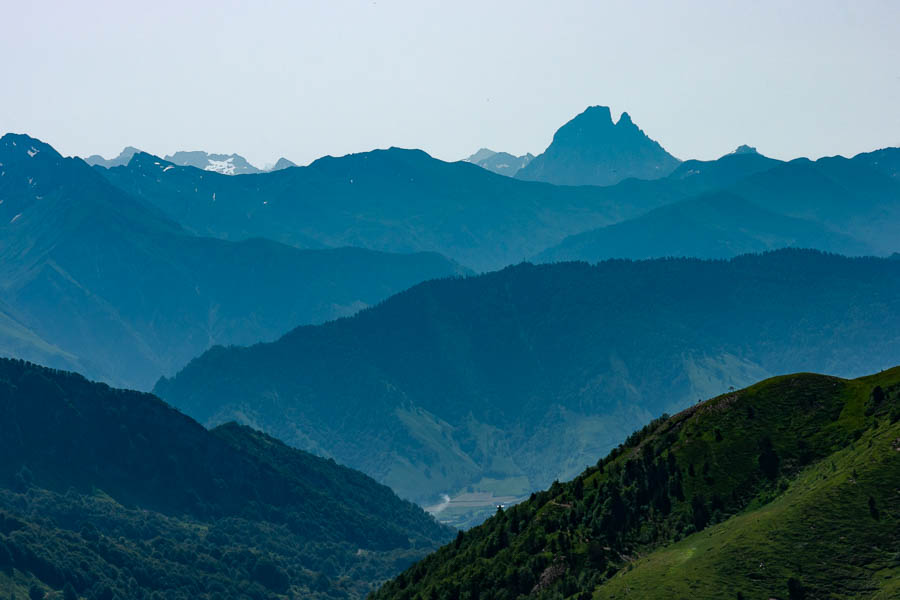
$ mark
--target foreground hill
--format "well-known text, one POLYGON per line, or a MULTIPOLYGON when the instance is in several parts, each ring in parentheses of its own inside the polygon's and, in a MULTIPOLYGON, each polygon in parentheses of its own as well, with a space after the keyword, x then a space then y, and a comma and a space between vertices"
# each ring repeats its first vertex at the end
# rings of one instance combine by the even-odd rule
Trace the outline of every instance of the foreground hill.
POLYGON ((808 374, 783 376, 698 404, 674 416, 656 419, 569 483, 556 483, 519 505, 503 511, 414 566, 379 590, 373 599, 440 598, 512 599, 517 598, 765 599, 770 598, 864 598, 887 600, 900 595, 900 368, 855 380, 808 374))
POLYGON ((550 147, 518 170, 515 176, 522 180, 542 181, 560 185, 611 185, 628 178, 655 179, 667 176, 678 166, 680 161, 671 155, 657 142, 651 139, 635 125, 627 113, 622 113, 619 121, 614 123, 608 107, 593 105, 561 127, 554 135, 550 147))
POLYGON ((24 598, 30 585, 58 590, 70 585, 78 595, 93 598, 150 598, 152 593, 174 598, 360 597, 379 581, 449 538, 450 532, 419 509, 357 471, 285 446, 281 442, 245 427, 229 423, 210 432, 153 396, 92 383, 75 374, 56 371, 20 361, 0 359, 0 442, 5 456, 0 463, 0 591, 4 598, 14 592, 24 598))
POLYGON ((44 361, 53 366, 79 369, 92 377, 147 390, 160 375, 172 372, 215 343, 248 343, 275 338, 298 324, 320 322, 353 312, 423 280, 460 274, 461 267, 436 254, 397 255, 351 248, 306 251, 260 239, 238 243, 195 237, 167 218, 113 186, 80 159, 62 158, 52 147, 27 136, 7 134, 0 143, 0 354, 44 361))
POLYGON ((845 375, 859 374, 869 366, 900 363, 900 305, 900 262, 886 259, 851 259, 808 251, 787 250, 723 261, 677 260, 609 261, 593 266, 581 263, 533 266, 524 264, 481 276, 423 283, 351 318, 295 330, 275 342, 243 348, 213 348, 174 377, 157 383, 157 394, 207 425, 235 419, 250 423, 298 447, 324 454, 372 475, 406 497, 425 503, 470 492, 492 492, 499 496, 517 496, 573 476, 655 415, 676 411, 704 397, 785 371, 822 370, 845 375))

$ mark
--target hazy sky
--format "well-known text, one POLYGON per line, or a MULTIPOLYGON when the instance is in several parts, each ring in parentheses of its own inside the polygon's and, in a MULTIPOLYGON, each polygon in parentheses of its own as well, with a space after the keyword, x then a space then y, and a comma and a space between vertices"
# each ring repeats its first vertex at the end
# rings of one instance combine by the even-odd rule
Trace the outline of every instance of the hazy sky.
POLYGON ((651 136, 680 158, 714 158, 745 142, 779 158, 855 153, 900 143, 900 1, 722 2, 585 2, 403 1, 173 2, 0 0, 4 24, 0 45, 0 132, 24 132, 44 139, 65 154, 115 154, 127 144, 161 155, 180 149, 240 153, 260 166, 282 155, 302 164, 324 154, 338 155, 388 146, 419 147, 440 158, 455 161, 483 146, 519 153, 543 151, 558 127, 589 104, 608 104, 616 117, 624 109, 651 136))

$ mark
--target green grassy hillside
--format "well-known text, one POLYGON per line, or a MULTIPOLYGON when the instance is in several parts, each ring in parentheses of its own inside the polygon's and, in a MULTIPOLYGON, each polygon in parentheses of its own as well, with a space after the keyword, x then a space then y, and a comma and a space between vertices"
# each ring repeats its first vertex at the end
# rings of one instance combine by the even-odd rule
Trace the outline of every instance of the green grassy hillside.
POLYGON ((534 495, 530 500, 495 515, 482 526, 465 533, 382 588, 375 598, 513 598, 529 595, 541 598, 748 598, 897 598, 900 584, 900 367, 854 381, 812 374, 785 375, 700 403, 674 416, 657 419, 574 480, 534 495))

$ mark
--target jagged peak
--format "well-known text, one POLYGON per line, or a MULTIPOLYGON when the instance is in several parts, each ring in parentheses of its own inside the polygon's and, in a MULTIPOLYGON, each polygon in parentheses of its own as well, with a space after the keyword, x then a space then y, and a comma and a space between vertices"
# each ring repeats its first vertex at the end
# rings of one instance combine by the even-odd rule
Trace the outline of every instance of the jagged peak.
POLYGON ((626 127, 630 126, 632 127, 636 127, 632 120, 630 116, 627 112, 623 112, 620 117, 619 121, 615 124, 619 127, 626 127))
POLYGON ((730 153, 732 154, 759 154, 756 147, 754 147, 744 144, 738 146, 735 150, 730 153))

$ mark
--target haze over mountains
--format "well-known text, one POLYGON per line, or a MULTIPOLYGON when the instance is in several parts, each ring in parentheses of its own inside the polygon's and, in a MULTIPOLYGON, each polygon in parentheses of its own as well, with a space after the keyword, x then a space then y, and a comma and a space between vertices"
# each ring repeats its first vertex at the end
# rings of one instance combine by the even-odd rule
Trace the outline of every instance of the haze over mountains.
POLYGON ((295 330, 274 343, 242 348, 215 348, 190 363, 177 377, 159 381, 154 392, 208 426, 234 419, 250 423, 295 446, 329 456, 369 474, 407 498, 423 503, 471 491, 517 496, 573 476, 613 447, 626 433, 665 411, 673 412, 731 386, 741 386, 772 374, 815 369, 848 376, 900 362, 900 310, 900 262, 884 259, 853 259, 807 251, 786 250, 713 262, 692 259, 515 266, 483 276, 423 283, 351 318, 295 330))
POLYGON ((9 134, 0 139, 0 282, 0 353, 40 361, 52 366, 74 369, 110 383, 148 389, 161 374, 171 373, 214 343, 247 344, 275 338, 298 324, 320 322, 351 313, 420 281, 465 272, 457 265, 433 253, 399 255, 352 248, 301 250, 259 238, 238 243, 192 236, 172 221, 113 186, 79 159, 63 159, 52 147, 27 136, 9 134))
POLYGON ((335 158, 327 156, 307 166, 251 177, 225 177, 191 168, 178 167, 146 154, 137 154, 127 166, 100 171, 114 184, 155 207, 193 232, 232 240, 265 237, 300 247, 351 245, 392 252, 406 252, 430 249, 477 270, 498 268, 526 258, 561 240, 567 234, 610 223, 645 211, 647 202, 658 202, 655 197, 605 191, 599 188, 564 188, 501 177, 467 162, 447 163, 432 158, 422 151, 393 148, 335 158))
POLYGON ((607 107, 591 107, 562 126, 539 157, 481 150, 464 161, 445 163, 420 150, 393 148, 320 159, 303 168, 283 159, 264 172, 237 155, 182 151, 162 158, 128 147, 117 158, 65 158, 34 137, 9 134, 0 139, 0 353, 77 371, 111 384, 153 390, 185 415, 149 395, 123 391, 23 362, 0 360, 0 442, 11 458, 0 466, 0 594, 77 598, 359 598, 450 538, 451 531, 400 497, 417 502, 446 523, 473 528, 501 506, 525 502, 491 519, 385 586, 379 598, 617 598, 630 589, 649 597, 714 596, 724 588, 775 598, 780 592, 889 598, 900 579, 900 516, 887 507, 896 490, 897 371, 854 381, 806 374, 780 378, 694 406, 701 399, 781 373, 810 370, 849 378, 900 364, 900 148, 845 157, 776 161, 745 145, 714 161, 678 160, 636 126, 626 112, 615 123, 607 107), (765 564, 804 559, 758 572, 740 562, 756 545, 765 564), (829 552, 805 551, 809 531, 820 532, 829 552), (647 422, 648 426, 598 464, 598 459, 647 422), (774 522, 793 538, 766 538, 774 522), (808 520, 809 507, 824 507, 828 514, 808 520))
MULTIPOLYGON (((539 260, 600 260, 610 257, 700 256, 721 257, 788 246, 807 247, 848 254, 889 254, 900 249, 900 189, 896 148, 846 159, 838 157, 810 161, 799 159, 785 163, 761 155, 747 145, 715 161, 668 161, 666 169, 651 168, 653 179, 626 179, 610 187, 587 186, 594 171, 612 174, 618 159, 629 165, 643 164, 633 154, 653 154, 658 146, 626 118, 613 125, 606 108, 592 107, 561 128, 545 155, 550 162, 558 153, 565 165, 582 165, 576 187, 554 186, 493 175, 464 162, 447 164, 422 152, 394 148, 314 161, 310 166, 250 178, 213 176, 209 172, 183 169, 151 155, 139 154, 126 166, 100 170, 112 183, 153 205, 194 233, 233 240, 264 237, 306 249, 348 245, 388 251, 436 251, 478 271, 492 270, 533 257, 539 260), (699 200, 697 196, 720 191, 735 196, 733 212, 723 204, 699 200), (691 202, 667 212, 648 214, 652 210, 683 200, 691 202)), ((485 149, 472 156, 483 162, 497 154, 485 149)))

